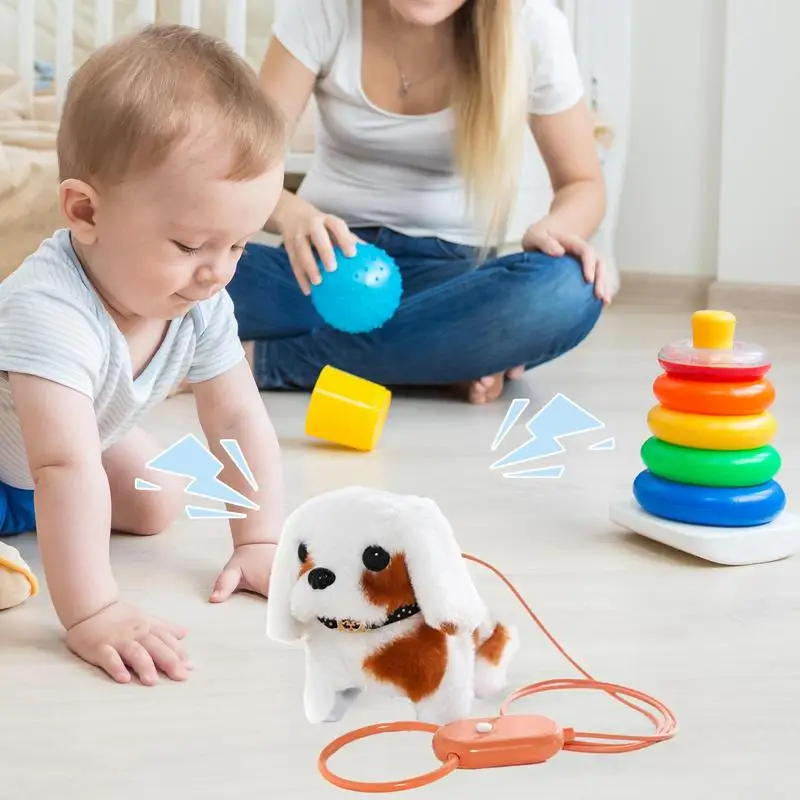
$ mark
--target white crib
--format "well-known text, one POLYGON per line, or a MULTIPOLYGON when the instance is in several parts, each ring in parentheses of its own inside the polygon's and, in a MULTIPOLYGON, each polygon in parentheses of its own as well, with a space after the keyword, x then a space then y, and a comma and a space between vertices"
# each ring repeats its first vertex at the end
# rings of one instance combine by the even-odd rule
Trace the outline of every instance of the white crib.
MULTIPOLYGON (((273 13, 279 4, 291 5, 292 0, 184 0, 0 0, 0 11, 6 10, 6 19, 15 19, 15 26, 0 19, 0 34, 16 29, 16 38, 0 39, 0 62, 7 53, 16 52, 16 62, 8 65, 19 71, 33 94, 36 83, 35 65, 37 57, 37 7, 46 5, 54 18, 53 91, 57 113, 76 60, 75 14, 79 7, 84 23, 87 12, 92 20, 90 46, 100 46, 109 41, 120 31, 120 16, 124 17, 124 29, 166 17, 198 28, 206 22, 205 16, 211 9, 216 20, 215 34, 223 36, 241 54, 256 64, 263 52, 248 52, 247 43, 255 33, 249 28, 258 14, 259 36, 266 42, 273 13)), ((614 141, 611 149, 600 148, 608 183, 609 211, 598 237, 600 250, 613 262, 613 238, 625 168, 630 108, 630 23, 633 0, 542 0, 556 3, 566 14, 572 27, 576 50, 586 84, 592 92, 591 99, 601 121, 613 131, 614 141)), ((289 151, 286 160, 287 172, 305 174, 313 154, 289 151)), ((532 207, 539 208, 545 200, 543 187, 535 187, 532 207)))
MULTIPOLYGON (((52 90, 57 113, 60 108, 68 81, 75 67, 76 33, 76 8, 91 16, 93 24, 91 47, 99 47, 110 41, 122 30, 129 30, 138 25, 165 19, 197 27, 205 22, 204 15, 210 8, 215 12, 214 17, 223 16, 223 23, 212 32, 225 38, 240 55, 246 56, 248 36, 248 13, 255 9, 261 14, 264 30, 260 37, 266 40, 274 7, 287 0, 252 0, 216 0, 210 4, 207 0, 182 0, 169 3, 156 0, 133 0, 127 3, 115 0, 30 0, 11 0, 16 18, 16 63, 10 64, 23 79, 33 94, 37 82, 35 68, 37 60, 37 6, 53 13, 54 41, 52 90)), ((311 158, 311 153, 289 152, 287 156, 287 171, 304 174, 311 158)))

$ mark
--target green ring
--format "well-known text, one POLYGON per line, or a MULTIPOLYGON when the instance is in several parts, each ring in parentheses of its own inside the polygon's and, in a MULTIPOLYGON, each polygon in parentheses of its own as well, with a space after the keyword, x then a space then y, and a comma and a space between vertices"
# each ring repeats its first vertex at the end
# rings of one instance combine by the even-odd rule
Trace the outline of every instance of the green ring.
POLYGON ((687 484, 724 487, 742 487, 759 485, 773 479, 782 466, 779 453, 770 445, 752 449, 727 451, 691 448, 672 444, 651 436, 641 447, 641 459, 652 473, 667 480, 687 484))

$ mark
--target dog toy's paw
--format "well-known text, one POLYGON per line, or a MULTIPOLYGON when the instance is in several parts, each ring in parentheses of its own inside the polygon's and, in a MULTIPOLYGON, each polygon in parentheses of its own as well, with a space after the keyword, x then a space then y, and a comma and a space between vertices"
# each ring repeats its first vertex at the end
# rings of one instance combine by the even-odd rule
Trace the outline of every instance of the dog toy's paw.
POLYGON ((418 701, 415 705, 415 714, 418 722, 441 726, 469 716, 472 704, 472 699, 467 687, 458 685, 440 689, 434 696, 418 701))
POLYGON ((308 694, 305 698, 305 710, 307 721, 312 724, 329 723, 336 723, 340 721, 361 693, 361 689, 353 687, 325 697, 308 694))
POLYGON ((439 626, 439 630, 446 635, 451 636, 455 636, 460 634, 460 630, 456 623, 450 622, 444 622, 439 626))
POLYGON ((16 549, 0 541, 0 610, 6 610, 21 604, 38 593, 38 584, 35 576, 16 549))
POLYGON ((505 688, 507 681, 509 663, 519 648, 519 637, 515 628, 498 622, 494 627, 490 635, 478 643, 476 649, 475 672, 475 696, 482 699, 493 696, 505 688))

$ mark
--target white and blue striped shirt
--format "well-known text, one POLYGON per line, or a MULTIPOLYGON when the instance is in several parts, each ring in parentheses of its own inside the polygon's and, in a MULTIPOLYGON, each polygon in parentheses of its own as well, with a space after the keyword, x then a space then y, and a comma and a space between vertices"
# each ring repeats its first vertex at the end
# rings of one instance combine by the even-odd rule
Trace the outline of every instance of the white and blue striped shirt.
POLYGON ((127 343, 84 272, 72 246, 68 230, 59 230, 22 263, 19 268, 0 285, 0 481, 17 488, 33 488, 23 441, 11 394, 8 373, 15 372, 38 376, 79 391, 93 399, 101 445, 104 450, 122 438, 185 377, 193 383, 214 378, 238 364, 244 356, 230 297, 225 290, 193 307, 189 313, 173 320, 159 349, 139 376, 134 381, 127 343))

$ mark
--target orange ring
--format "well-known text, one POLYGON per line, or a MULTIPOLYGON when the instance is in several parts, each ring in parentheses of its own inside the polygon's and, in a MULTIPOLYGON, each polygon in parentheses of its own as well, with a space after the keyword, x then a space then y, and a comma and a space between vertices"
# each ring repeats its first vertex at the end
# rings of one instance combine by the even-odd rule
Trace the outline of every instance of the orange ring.
POLYGON ((363 782, 342 778, 331 771, 327 764, 329 758, 346 745, 358 740, 384 733, 418 731, 435 734, 439 727, 430 723, 411 721, 400 721, 366 726, 343 735, 329 744, 321 751, 318 761, 319 772, 329 782, 339 788, 353 791, 377 793, 393 792, 416 788, 429 784, 455 771, 459 766, 459 759, 454 755, 450 756, 437 768, 425 774, 402 780, 386 782, 363 782))
POLYGON ((708 382, 685 379, 665 373, 656 378, 653 387, 654 394, 662 406, 671 410, 686 413, 722 416, 749 416, 761 414, 771 406, 775 399, 775 390, 773 384, 765 378, 756 381, 740 382, 708 382))

